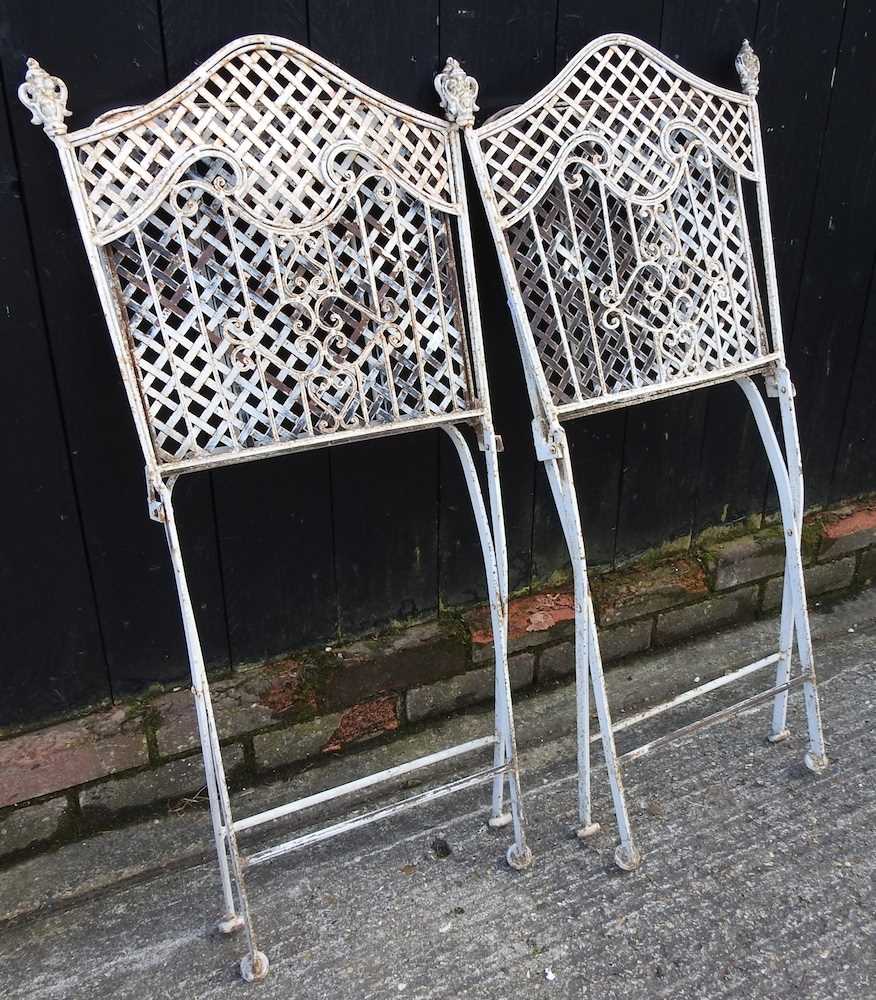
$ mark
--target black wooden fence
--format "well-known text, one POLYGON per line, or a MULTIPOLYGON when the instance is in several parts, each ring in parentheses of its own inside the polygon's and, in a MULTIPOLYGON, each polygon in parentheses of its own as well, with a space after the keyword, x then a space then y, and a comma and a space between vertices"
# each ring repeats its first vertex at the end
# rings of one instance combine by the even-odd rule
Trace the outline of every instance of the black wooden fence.
MULTIPOLYGON (((637 34, 711 81, 736 87, 732 63, 742 37, 750 37, 762 60, 761 102, 786 337, 797 387, 810 504, 876 488, 876 296, 872 284, 876 246, 876 7, 859 0, 436 0, 74 0, 3 0, 0 39, 5 106, 0 115, 0 272, 3 546, 0 555, 0 725, 29 721, 184 676, 186 660, 162 529, 146 518, 142 462, 54 150, 15 99, 29 54, 68 83, 75 128, 109 108, 154 99, 219 47, 243 33, 274 33, 303 42, 372 86, 424 110, 437 110, 431 79, 448 54, 456 56, 480 79, 482 116, 525 98, 550 79, 578 48, 601 33, 618 29, 637 34)), ((177 485, 178 509, 206 657, 216 670, 482 596, 482 570, 468 503, 455 457, 436 432, 300 455, 185 478, 177 485)), ((772 506, 768 471, 740 392, 728 386, 580 421, 570 427, 591 561, 608 564, 665 540, 772 506)), ((507 445, 502 464, 513 588, 544 579, 564 564, 561 534, 543 476, 534 462, 521 371, 486 225, 474 205, 487 354, 497 425, 507 445)))

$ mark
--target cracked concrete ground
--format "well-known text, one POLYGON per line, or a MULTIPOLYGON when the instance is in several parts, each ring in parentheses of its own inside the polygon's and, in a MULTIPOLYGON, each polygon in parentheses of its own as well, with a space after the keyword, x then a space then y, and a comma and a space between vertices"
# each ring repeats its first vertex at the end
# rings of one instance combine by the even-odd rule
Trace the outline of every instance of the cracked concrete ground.
MULTIPOLYGON (((876 593, 870 591, 813 616, 831 770, 818 778, 803 770, 801 695, 792 696, 792 739, 775 747, 764 744, 768 705, 635 762, 625 771, 628 797, 644 864, 634 875, 620 875, 611 862, 615 839, 604 769, 598 759, 593 782, 602 832, 585 846, 574 840, 573 690, 566 686, 517 702, 530 840, 537 862, 526 874, 513 873, 502 862, 509 833, 485 828, 486 788, 463 794, 253 870, 249 883, 257 929, 272 966, 266 982, 246 987, 236 975, 242 941, 208 934, 219 900, 214 866, 205 851, 208 817, 199 809, 100 835, 0 872, 0 997, 39 1000, 198 998, 245 996, 346 1000, 377 998, 606 998, 869 1000, 876 995, 876 741, 874 737, 876 593), (438 857, 432 845, 437 835, 448 840, 450 856, 438 857)), ((773 649, 775 624, 766 622, 619 666, 607 676, 618 719, 637 702, 671 694, 773 649)), ((489 730, 489 715, 473 712, 237 798, 239 814, 489 730)), ((729 703, 725 692, 623 733, 622 750, 729 703)), ((736 697, 756 690, 748 681, 734 689, 736 697)))

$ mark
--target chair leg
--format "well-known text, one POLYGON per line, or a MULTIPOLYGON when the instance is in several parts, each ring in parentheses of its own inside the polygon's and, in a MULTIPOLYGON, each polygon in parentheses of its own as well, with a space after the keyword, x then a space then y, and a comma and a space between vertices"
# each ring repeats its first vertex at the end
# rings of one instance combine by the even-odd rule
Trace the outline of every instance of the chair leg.
MULTIPOLYGON (((799 441, 793 401, 793 389, 787 369, 781 368, 776 371, 776 385, 788 458, 786 464, 763 398, 750 378, 737 379, 751 406, 772 470, 779 498, 786 546, 786 569, 780 642, 787 640, 788 662, 793 632, 795 630, 803 684, 808 736, 808 749, 804 759, 807 768, 818 774, 828 766, 822 727, 806 598, 801 545, 803 499, 799 441)), ((787 699, 780 702, 777 697, 773 711, 773 733, 782 736, 787 699)), ((779 666, 779 677, 783 677, 784 657, 779 666)))
POLYGON ((241 961, 241 975, 247 982, 262 979, 267 975, 269 963, 265 954, 258 949, 246 892, 242 865, 234 829, 224 770, 203 658, 185 572, 172 503, 170 488, 163 482, 155 487, 161 502, 166 535, 177 588, 191 673, 197 720, 206 776, 212 824, 220 872, 224 905, 224 914, 218 925, 221 932, 230 933, 242 927, 246 933, 247 953, 241 961), (237 909, 235 909, 231 883, 232 875, 237 893, 237 909))
POLYGON ((544 463, 563 529, 572 564, 575 595, 575 625, 576 689, 578 736, 578 789, 580 829, 577 834, 584 839, 600 828, 592 820, 590 778, 590 717, 589 694, 592 687, 614 808, 621 842, 615 852, 615 862, 623 871, 632 871, 639 867, 641 859, 632 834, 605 686, 601 657, 587 573, 586 557, 578 507, 567 444, 561 458, 547 458, 544 463))
MULTIPOLYGON (((775 393, 778 398, 782 422, 790 489, 793 502, 796 529, 802 540, 803 512, 804 506, 802 464, 793 403, 794 391, 788 368, 781 368, 775 374, 775 393)), ((790 678, 795 619, 790 575, 786 570, 783 588, 779 649, 783 655, 777 667, 776 686, 787 683, 790 678)), ((790 735, 786 723, 789 691, 778 692, 774 701, 771 725, 768 740, 772 743, 781 742, 790 735)))
MULTIPOLYGON (((775 685, 779 687, 788 683, 790 678, 795 616, 792 605, 790 573, 786 567, 784 576, 779 635, 779 646, 780 658, 777 665, 775 685)), ((788 690, 778 692, 774 699, 770 730, 766 739, 771 743, 783 742, 790 734, 786 724, 788 699, 788 690)))
POLYGON ((510 808, 510 821, 513 826, 514 841, 507 854, 508 864, 521 871, 532 863, 532 854, 527 845, 519 773, 507 657, 508 573, 495 436, 492 427, 485 422, 482 428, 491 514, 488 516, 472 455, 464 436, 455 426, 444 427, 456 448, 466 480, 478 530, 486 572, 495 654, 495 685, 496 745, 494 763, 507 769, 494 780, 490 822, 491 826, 504 826, 509 822, 504 813, 504 774, 507 774, 510 808))

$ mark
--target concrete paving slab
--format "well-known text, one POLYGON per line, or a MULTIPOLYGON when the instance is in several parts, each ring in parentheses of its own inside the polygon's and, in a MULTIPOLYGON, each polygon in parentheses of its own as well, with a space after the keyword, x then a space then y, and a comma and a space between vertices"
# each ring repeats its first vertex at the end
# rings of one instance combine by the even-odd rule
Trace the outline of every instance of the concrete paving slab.
MULTIPOLYGON (((826 731, 833 767, 819 778, 803 770, 799 695, 792 700, 792 740, 772 747, 763 742, 769 709, 765 706, 628 766, 626 785, 644 863, 634 875, 620 875, 611 863, 615 838, 603 767, 595 770, 596 811, 604 830, 586 845, 575 840, 571 688, 563 687, 518 703, 531 841, 537 864, 521 876, 502 863, 507 834, 486 829, 484 790, 469 792, 253 871, 249 882, 257 926, 273 967, 266 982, 249 988, 236 977, 241 943, 208 934, 219 907, 213 863, 197 863, 205 817, 199 811, 102 835, 0 873, 4 912, 20 914, 0 931, 0 996, 38 1000, 132 998, 296 997, 365 1000, 372 998, 615 998, 869 1000, 876 994, 876 740, 874 736, 876 599, 869 593, 815 615, 826 731), (104 881, 58 907, 47 887, 71 882, 77 863, 82 884, 102 871, 104 881), (42 909, 9 903, 39 876, 43 881, 42 909), (157 863, 176 841, 189 852, 186 869, 157 863), (440 834, 452 848, 449 857, 437 857, 431 842, 440 834), (124 867, 128 883, 111 882, 110 869, 124 867)), ((650 697, 768 651, 775 625, 761 624, 610 672, 609 684, 634 707, 636 697, 650 697)), ((344 779, 345 769, 372 770, 433 742, 440 745, 481 732, 489 716, 474 712, 288 781, 283 794, 344 779)), ((623 734, 622 750, 727 703, 724 692, 623 734)), ((257 808, 278 788, 258 788, 242 800, 257 808)))

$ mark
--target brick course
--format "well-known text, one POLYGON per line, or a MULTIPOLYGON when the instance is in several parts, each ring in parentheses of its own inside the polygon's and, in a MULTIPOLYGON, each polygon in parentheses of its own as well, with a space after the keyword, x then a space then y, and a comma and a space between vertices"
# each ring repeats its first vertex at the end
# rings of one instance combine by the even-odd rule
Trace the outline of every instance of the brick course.
POLYGON ((125 708, 116 708, 111 711, 0 741, 0 807, 67 789, 118 772, 148 764, 146 738, 138 718, 130 718, 125 708))
MULTIPOLYGON (((243 671, 210 685, 227 769, 249 783, 271 768, 305 766, 321 755, 493 697, 493 649, 488 607, 481 608, 326 650, 315 651, 243 671)), ((94 827, 128 811, 198 794, 204 782, 191 694, 187 688, 35 731, 0 739, 0 856, 74 834, 79 822, 94 827)), ((652 642, 663 645, 777 609, 781 594, 785 544, 777 527, 733 537, 720 528, 674 557, 649 557, 591 580, 603 659, 607 663, 647 649, 652 642)), ((807 515, 804 533, 807 587, 810 598, 876 582, 876 504, 873 499, 807 515)), ((574 600, 568 587, 513 599, 509 611, 509 666, 514 690, 572 678, 574 600)))

